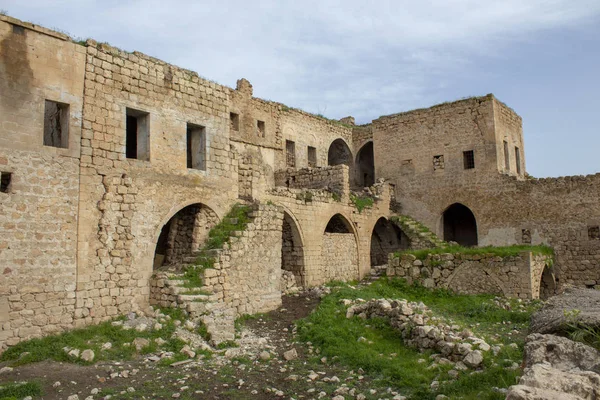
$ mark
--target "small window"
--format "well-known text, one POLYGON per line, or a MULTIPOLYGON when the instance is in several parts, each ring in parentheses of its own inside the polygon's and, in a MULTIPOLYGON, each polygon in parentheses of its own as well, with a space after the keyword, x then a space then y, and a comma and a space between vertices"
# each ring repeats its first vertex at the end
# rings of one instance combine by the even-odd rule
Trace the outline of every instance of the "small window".
POLYGON ((230 129, 233 131, 239 131, 239 114, 231 112, 230 115, 230 129))
POLYGON ((412 165, 412 159, 407 159, 402 161, 402 165, 412 165))
POLYGON ((24 35, 25 35, 25 28, 21 26, 12 24, 12 30, 13 34, 24 35))
POLYGON ((464 151, 463 154, 464 169, 475 169, 474 152, 473 150, 468 150, 470 151, 464 151))
POLYGON ((0 192, 4 193, 8 193, 10 189, 11 180, 12 174, 9 172, 0 172, 0 192))
POLYGON ((263 121, 258 120, 257 123, 257 128, 258 136, 261 137, 265 137, 266 128, 265 127, 265 122, 263 121))
POLYGON ((516 168, 517 174, 521 174, 521 164, 520 149, 517 147, 515 147, 515 152, 516 168))
POLYGON ((589 239, 596 240, 600 239, 600 227, 598 226, 592 226, 588 227, 588 235, 589 239))
POLYGON ((45 100, 44 123, 44 133, 43 142, 45 146, 48 146, 60 148, 68 148, 69 120, 69 106, 70 105, 49 100, 45 100))
POLYGON ((532 242, 531 233, 529 229, 522 229, 522 243, 525 244, 531 244, 532 242))
POLYGON ((503 140, 504 152, 505 170, 510 171, 510 164, 509 151, 508 142, 503 140))
POLYGON ((444 160, 444 156, 442 155, 435 155, 437 156, 433 156, 433 167, 434 171, 437 170, 441 170, 445 168, 444 160))
POLYGON ((295 143, 292 141, 286 140, 286 166, 289 167, 295 167, 295 143))
POLYGON ((126 111, 126 158, 133 159, 137 159, 145 161, 150 161, 149 121, 149 113, 127 108, 126 111))
POLYGON ((308 166, 311 167, 316 167, 317 165, 317 157, 316 148, 314 147, 308 146, 308 166))
POLYGON ((187 148, 187 168, 201 170, 206 170, 206 140, 205 127, 188 123, 187 126, 186 138, 187 148))

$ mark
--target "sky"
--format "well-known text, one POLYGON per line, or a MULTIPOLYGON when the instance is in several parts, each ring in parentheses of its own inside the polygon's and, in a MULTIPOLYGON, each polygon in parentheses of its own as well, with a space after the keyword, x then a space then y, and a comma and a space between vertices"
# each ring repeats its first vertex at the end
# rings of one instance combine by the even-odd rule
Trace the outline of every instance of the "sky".
POLYGON ((600 95, 600 0, 504 0, 500 1, 458 0, 383 1, 331 0, 230 0, 142 0, 0 0, 0 9, 11 16, 65 32, 76 38, 92 38, 129 51, 136 50, 199 73, 203 77, 231 87, 243 76, 253 84, 254 95, 335 119, 353 115, 361 125, 381 116, 491 92, 523 117, 527 171, 534 177, 581 175, 600 172, 600 95))

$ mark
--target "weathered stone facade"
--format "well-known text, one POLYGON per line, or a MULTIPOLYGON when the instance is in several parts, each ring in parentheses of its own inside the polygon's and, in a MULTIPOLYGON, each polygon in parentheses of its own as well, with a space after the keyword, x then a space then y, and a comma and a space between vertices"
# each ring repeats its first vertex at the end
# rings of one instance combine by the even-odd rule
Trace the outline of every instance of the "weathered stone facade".
MULTIPOLYGON (((599 176, 526 180, 521 118, 491 95, 382 118, 358 127, 351 116, 336 122, 276 103, 254 98, 251 83, 241 78, 234 89, 203 79, 199 75, 137 52, 130 53, 90 40, 82 46, 63 34, 0 15, 0 268, 0 349, 24 339, 105 320, 135 310, 143 310, 150 304, 182 306, 180 290, 164 282, 158 269, 164 264, 178 268, 203 245, 212 226, 221 221, 236 202, 257 206, 247 230, 218 253, 218 263, 204 274, 210 307, 195 303, 190 311, 202 315, 208 325, 228 325, 239 314, 270 310, 281 303, 282 270, 292 274, 298 286, 315 286, 331 280, 360 279, 369 273, 371 266, 385 261, 385 253, 410 246, 423 247, 437 242, 425 234, 401 231, 413 225, 390 224, 389 218, 400 211, 444 237, 443 213, 451 204, 462 203, 474 213, 475 238, 480 244, 547 243, 556 248, 556 276, 563 282, 592 286, 600 283, 599 176), (373 205, 362 209, 353 204, 351 190, 362 190, 362 186, 371 186, 363 193, 373 199, 373 205)), ((465 227, 451 226, 448 231, 460 239, 465 227)))

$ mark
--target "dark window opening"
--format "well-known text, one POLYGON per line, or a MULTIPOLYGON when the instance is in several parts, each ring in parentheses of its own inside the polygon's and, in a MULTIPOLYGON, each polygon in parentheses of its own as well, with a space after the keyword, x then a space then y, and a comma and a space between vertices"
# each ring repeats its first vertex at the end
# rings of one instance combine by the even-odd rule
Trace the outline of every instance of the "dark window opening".
POLYGON ((448 242, 452 241, 464 246, 475 246, 478 244, 478 240, 476 220, 474 215, 469 208, 459 203, 455 203, 448 208, 443 214, 444 240, 448 242))
POLYGON ((531 244, 532 242, 531 233, 529 229, 522 229, 522 243, 527 244, 531 244))
POLYGON ((387 264, 389 254, 400 250, 409 248, 410 242, 407 236, 394 224, 384 218, 380 218, 374 227, 372 232, 370 250, 371 266, 379 266, 387 264))
POLYGON ((266 122, 262 121, 258 120, 257 123, 258 136, 261 137, 265 137, 266 130, 265 123, 266 122))
POLYGON ((12 25, 12 32, 15 34, 24 35, 25 33, 25 28, 21 26, 16 25, 12 25))
POLYGON ((10 172, 0 172, 0 192, 4 193, 8 193, 10 189, 10 187, 12 175, 10 172))
POLYGON ((464 169, 475 169, 474 152, 473 150, 468 150, 470 151, 464 151, 463 153, 464 169))
POLYGON ((317 165, 317 157, 316 148, 314 147, 308 146, 308 166, 311 167, 316 167, 317 165))
POLYGON ((372 186, 375 182, 374 154, 373 141, 367 143, 359 150, 356 161, 356 177, 358 178, 356 183, 361 187, 368 187, 372 186))
POLYGON ((233 113, 231 111, 230 116, 230 129, 234 131, 239 131, 239 114, 233 113))
POLYGON ((44 133, 43 142, 45 146, 48 146, 60 148, 68 148, 69 118, 69 104, 60 103, 53 101, 47 100, 45 101, 44 122, 44 133))
POLYGON ((510 163, 509 152, 508 143, 507 141, 503 141, 504 150, 505 168, 508 171, 510 171, 510 163))
POLYGON ((137 159, 145 161, 150 161, 149 127, 149 114, 146 112, 126 108, 126 158, 133 159, 137 159))
POLYGON ((589 239, 596 240, 600 239, 600 227, 598 226, 590 226, 592 227, 588 227, 588 233, 589 239))
POLYGON ((515 152, 516 168, 517 174, 521 174, 521 162, 520 151, 519 147, 515 147, 515 152))
POLYGON ((295 167, 295 142, 287 140, 286 141, 286 166, 289 167, 295 167))
POLYGON ((433 156, 433 167, 434 171, 437 170, 445 169, 444 156, 442 155, 437 155, 433 156))
POLYGON ((186 136, 187 150, 187 168, 201 170, 206 170, 206 140, 205 127, 188 123, 187 126, 186 136))

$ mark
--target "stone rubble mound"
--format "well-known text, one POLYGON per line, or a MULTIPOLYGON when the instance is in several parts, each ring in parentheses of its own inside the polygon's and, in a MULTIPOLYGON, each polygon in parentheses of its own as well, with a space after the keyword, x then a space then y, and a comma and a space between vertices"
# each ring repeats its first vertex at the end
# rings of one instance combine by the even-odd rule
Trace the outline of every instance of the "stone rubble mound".
POLYGON ((524 358, 524 373, 517 385, 510 387, 507 396, 506 400, 540 400, 544 399, 553 400, 592 400, 600 397, 600 352, 589 346, 563 337, 535 333, 527 337, 524 358))
MULTIPOLYGON (((456 363, 460 362, 470 368, 475 369, 482 366, 483 354, 492 348, 485 340, 474 336, 472 332, 455 325, 451 326, 432 316, 429 308, 422 303, 409 302, 405 300, 377 299, 366 302, 352 305, 348 308, 346 317, 351 318, 355 316, 365 319, 380 317, 389 319, 391 326, 399 331, 406 344, 422 350, 433 350, 452 362, 456 363)), ((347 306, 353 303, 349 300, 343 300, 347 306)))

